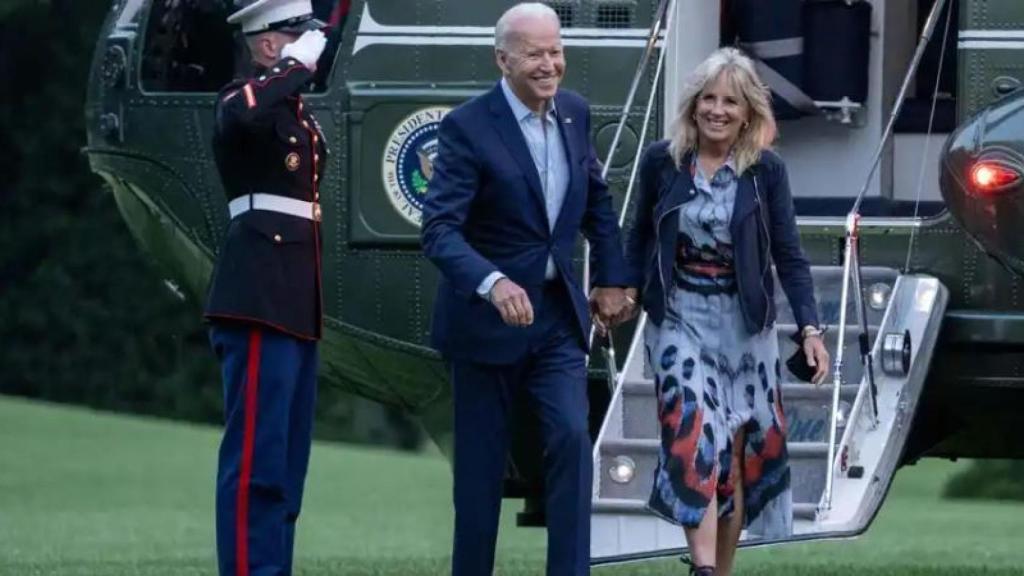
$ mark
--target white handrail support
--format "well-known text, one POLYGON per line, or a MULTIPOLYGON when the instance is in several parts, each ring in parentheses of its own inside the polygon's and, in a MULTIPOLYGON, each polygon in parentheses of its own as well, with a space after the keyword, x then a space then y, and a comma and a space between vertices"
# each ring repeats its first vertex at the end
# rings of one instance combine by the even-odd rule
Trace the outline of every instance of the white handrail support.
POLYGON ((847 323, 847 308, 850 296, 849 289, 852 282, 858 298, 857 308, 862 332, 861 341, 861 359, 864 366, 864 374, 861 379, 858 397, 862 394, 864 386, 868 386, 872 397, 873 414, 872 425, 877 425, 878 416, 877 403, 877 390, 874 379, 872 349, 866 342, 868 331, 859 259, 859 237, 860 207, 893 129, 910 84, 937 23, 938 15, 947 0, 936 0, 922 30, 920 39, 905 76, 863 186, 859 192, 846 219, 845 230, 845 247, 839 322, 833 377, 833 398, 830 425, 825 489, 818 510, 819 517, 831 510, 836 461, 836 436, 838 424, 840 395, 842 382, 842 361, 847 323))
POLYGON ((837 428, 838 424, 837 416, 839 409, 840 395, 842 383, 843 350, 845 346, 845 330, 847 319, 847 310, 849 298, 849 279, 855 247, 855 239, 858 233, 859 214, 852 212, 847 215, 843 273, 841 284, 840 317, 837 338, 837 346, 835 354, 833 369, 833 393, 827 457, 826 485, 819 508, 819 514, 831 509, 831 502, 833 483, 837 428))

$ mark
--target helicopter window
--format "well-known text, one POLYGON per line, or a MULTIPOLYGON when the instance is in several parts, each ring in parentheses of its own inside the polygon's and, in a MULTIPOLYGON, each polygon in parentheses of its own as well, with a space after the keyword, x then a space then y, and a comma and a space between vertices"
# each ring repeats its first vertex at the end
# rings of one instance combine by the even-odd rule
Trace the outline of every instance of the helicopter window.
POLYGON ((147 24, 141 71, 143 88, 150 91, 173 92, 215 92, 231 80, 235 67, 237 51, 232 28, 225 22, 228 14, 227 4, 221 0, 154 0, 147 24))
MULTIPOLYGON (((231 3, 223 0, 154 0, 147 24, 141 70, 142 89, 157 92, 216 92, 233 78, 246 72, 250 66, 248 51, 239 32, 225 21, 232 10, 231 3)), ((350 0, 313 0, 314 15, 327 24, 327 46, 319 62, 317 72, 313 82, 313 91, 324 91, 341 41, 341 35, 351 4, 350 0)), ((146 0, 130 0, 140 4, 146 0)))
POLYGON ((548 2, 549 6, 555 11, 559 18, 561 27, 565 28, 573 27, 575 20, 576 6, 567 2, 548 2))
POLYGON ((605 28, 614 29, 631 27, 633 18, 632 16, 633 5, 625 3, 614 3, 612 4, 603 4, 597 6, 597 28, 605 28))

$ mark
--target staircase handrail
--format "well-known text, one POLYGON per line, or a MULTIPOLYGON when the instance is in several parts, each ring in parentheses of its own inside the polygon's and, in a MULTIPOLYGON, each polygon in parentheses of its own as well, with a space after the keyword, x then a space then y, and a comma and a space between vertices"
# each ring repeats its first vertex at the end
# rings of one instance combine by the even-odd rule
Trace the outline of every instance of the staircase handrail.
MULTIPOLYGON (((861 359, 865 369, 858 391, 859 398, 866 385, 871 396, 873 410, 872 421, 877 426, 878 411, 877 404, 877 388, 874 378, 872 352, 868 345, 869 336, 859 257, 859 224, 861 216, 859 210, 889 139, 915 73, 938 20, 938 16, 947 0, 937 0, 933 6, 926 21, 913 57, 907 71, 863 186, 859 192, 845 222, 845 243, 839 325, 833 372, 833 393, 829 433, 826 479, 826 486, 818 509, 819 515, 831 510, 835 470, 837 466, 836 441, 842 380, 842 362, 847 321, 847 306, 850 298, 849 287, 852 282, 858 298, 858 310, 861 332, 860 336, 861 359)), ((857 416, 851 412, 847 422, 857 416)))
MULTIPOLYGON (((663 39, 645 112, 644 119, 633 160, 626 193, 618 219, 619 227, 623 225, 629 204, 650 119, 666 53, 666 43, 674 20, 676 0, 661 0, 655 14, 645 48, 636 70, 611 143, 601 170, 602 181, 606 179, 642 77, 660 37, 663 39), (664 31, 661 30, 664 21, 664 31)), ((583 279, 582 284, 585 296, 589 297, 590 289, 590 242, 585 240, 583 259, 583 279)), ((615 372, 614 360, 615 358, 614 345, 609 332, 605 358, 608 371, 615 372)), ((592 325, 587 340, 591 345, 594 341, 595 329, 592 325)))

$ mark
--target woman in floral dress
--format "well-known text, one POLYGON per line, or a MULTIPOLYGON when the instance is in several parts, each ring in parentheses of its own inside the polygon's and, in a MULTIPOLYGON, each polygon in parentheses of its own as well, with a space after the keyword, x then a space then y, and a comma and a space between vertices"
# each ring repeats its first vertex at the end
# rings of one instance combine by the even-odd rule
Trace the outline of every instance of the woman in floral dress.
POLYGON ((692 574, 729 575, 741 530, 767 539, 788 536, 792 529, 792 509, 774 305, 773 264, 796 317, 807 363, 815 368, 815 384, 827 376, 829 360, 818 325, 809 265, 801 249, 785 166, 769 148, 777 133, 766 90, 748 58, 733 48, 713 52, 688 78, 668 140, 651 144, 641 162, 638 206, 627 239, 627 254, 634 278, 629 298, 640 299, 649 317, 644 337, 648 362, 655 375, 662 447, 648 506, 655 514, 682 526, 693 561, 692 574))

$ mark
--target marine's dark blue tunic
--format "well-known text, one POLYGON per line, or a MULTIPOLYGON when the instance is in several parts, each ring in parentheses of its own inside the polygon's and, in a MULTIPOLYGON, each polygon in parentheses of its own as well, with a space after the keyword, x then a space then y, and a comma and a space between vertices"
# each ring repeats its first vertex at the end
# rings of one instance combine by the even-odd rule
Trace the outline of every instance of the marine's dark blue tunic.
MULTIPOLYGON (((258 70, 255 77, 230 83, 218 97, 213 148, 228 201, 252 193, 272 194, 310 202, 319 202, 319 181, 323 176, 327 155, 326 143, 315 119, 303 103, 299 90, 313 77, 309 69, 293 59, 286 59, 267 69, 258 70)), ((205 315, 209 320, 238 320, 270 327, 303 339, 319 339, 321 332, 320 230, 316 221, 270 211, 252 210, 232 220, 212 279, 205 315)))

